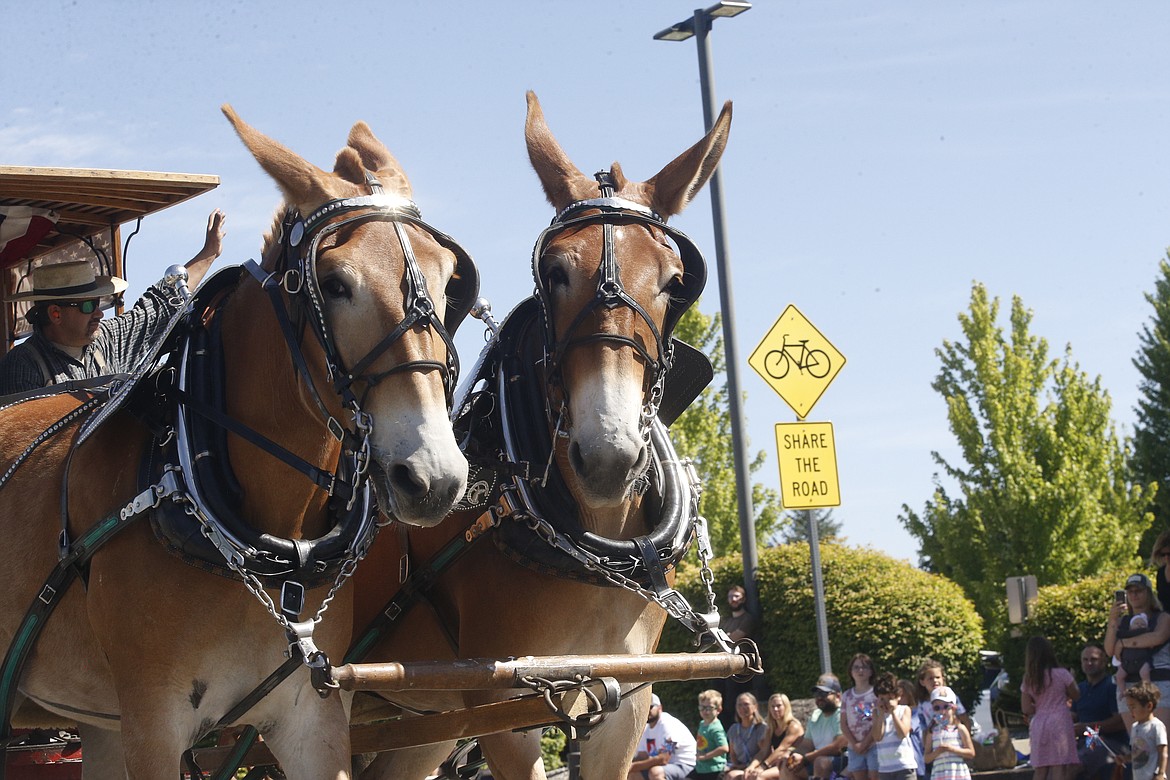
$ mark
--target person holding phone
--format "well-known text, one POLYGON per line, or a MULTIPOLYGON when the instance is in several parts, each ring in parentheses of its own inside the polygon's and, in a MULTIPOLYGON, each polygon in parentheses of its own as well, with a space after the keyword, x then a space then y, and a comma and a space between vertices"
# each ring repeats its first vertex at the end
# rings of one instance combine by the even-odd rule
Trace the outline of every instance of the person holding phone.
MULTIPOLYGON (((1170 692, 1170 615, 1164 612, 1150 580, 1145 574, 1135 573, 1128 577, 1125 584, 1125 598, 1122 603, 1114 602, 1110 610, 1105 639, 1105 650, 1111 656, 1124 658, 1127 650, 1149 650, 1152 654, 1150 675, 1152 684, 1161 691, 1161 701, 1165 703, 1170 692)), ((1125 690, 1141 682, 1135 675, 1117 688, 1120 697, 1125 690)), ((1161 704, 1156 713, 1157 717, 1165 722, 1170 716, 1170 710, 1161 704)), ((1132 718, 1124 706, 1124 702, 1118 702, 1128 729, 1132 724, 1132 718)))

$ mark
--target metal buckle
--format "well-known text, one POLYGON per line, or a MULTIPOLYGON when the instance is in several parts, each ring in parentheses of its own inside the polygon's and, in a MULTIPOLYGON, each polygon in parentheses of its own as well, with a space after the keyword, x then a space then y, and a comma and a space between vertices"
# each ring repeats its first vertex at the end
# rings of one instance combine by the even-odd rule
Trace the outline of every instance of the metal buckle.
POLYGON ((38 600, 47 606, 51 604, 57 593, 56 589, 52 588, 51 586, 46 584, 38 596, 38 600))
POLYGON ((465 532, 465 540, 469 543, 474 541, 499 523, 493 511, 489 510, 481 513, 472 524, 465 532))
POLYGON ((299 269, 288 269, 283 275, 281 279, 281 285, 288 295, 295 295, 300 293, 303 288, 304 279, 299 269))

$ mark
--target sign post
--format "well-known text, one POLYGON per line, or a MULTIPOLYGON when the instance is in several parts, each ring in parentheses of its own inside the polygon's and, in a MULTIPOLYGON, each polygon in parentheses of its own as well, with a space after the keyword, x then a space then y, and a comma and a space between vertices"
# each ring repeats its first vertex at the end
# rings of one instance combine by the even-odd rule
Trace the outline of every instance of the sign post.
POLYGON ((830 672, 832 668, 828 639, 818 533, 813 509, 841 505, 832 423, 804 423, 805 418, 844 365, 846 359, 795 306, 789 304, 749 358, 749 363, 797 414, 799 422, 775 425, 783 507, 802 510, 809 527, 810 561, 812 572, 815 610, 822 672, 830 672))

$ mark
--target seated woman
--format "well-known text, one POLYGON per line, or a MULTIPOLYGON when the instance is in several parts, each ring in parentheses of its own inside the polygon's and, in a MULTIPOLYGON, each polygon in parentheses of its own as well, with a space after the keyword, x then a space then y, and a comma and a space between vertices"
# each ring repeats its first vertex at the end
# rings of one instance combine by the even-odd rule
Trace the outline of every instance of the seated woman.
POLYGON ((758 712, 758 701, 752 693, 744 692, 736 698, 735 721, 727 730, 729 750, 725 775, 726 780, 742 780, 746 769, 755 757, 761 741, 768 733, 766 725, 758 712))
POLYGON ((758 745, 758 750, 755 756, 744 771, 744 780, 777 780, 795 746, 804 735, 805 729, 793 715, 788 697, 781 693, 775 693, 768 700, 767 730, 758 745))

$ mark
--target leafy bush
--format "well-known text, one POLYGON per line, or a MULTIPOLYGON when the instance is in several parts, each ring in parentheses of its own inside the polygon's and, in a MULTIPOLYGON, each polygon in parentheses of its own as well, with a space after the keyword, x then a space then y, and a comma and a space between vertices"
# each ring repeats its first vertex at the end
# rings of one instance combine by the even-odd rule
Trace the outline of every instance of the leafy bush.
POLYGON ((564 764, 560 753, 565 749, 566 740, 564 732, 556 728, 546 728, 541 735, 541 753, 544 764, 544 768, 548 771, 561 768, 564 764))
MULTIPOLYGON (((864 652, 874 659, 879 671, 888 670, 911 680, 924 657, 939 660, 947 669, 949 681, 966 703, 977 701, 981 676, 979 651, 983 646, 983 625, 972 604, 954 583, 876 551, 827 544, 822 546, 822 565, 829 639, 834 668, 845 688, 852 684, 845 668, 853 653, 864 652)), ((786 692, 793 699, 807 698, 820 669, 809 547, 802 543, 762 549, 757 580, 763 617, 757 636, 763 656, 768 690, 786 692)), ((693 726, 696 696, 710 681, 655 685, 666 709, 693 726)), ((721 597, 731 585, 742 582, 742 561, 737 557, 725 557, 712 562, 715 593, 721 597)), ((689 568, 680 574, 677 586, 700 612, 707 601, 697 570, 689 568)), ((670 620, 659 649, 662 653, 691 650, 689 633, 670 620)))

